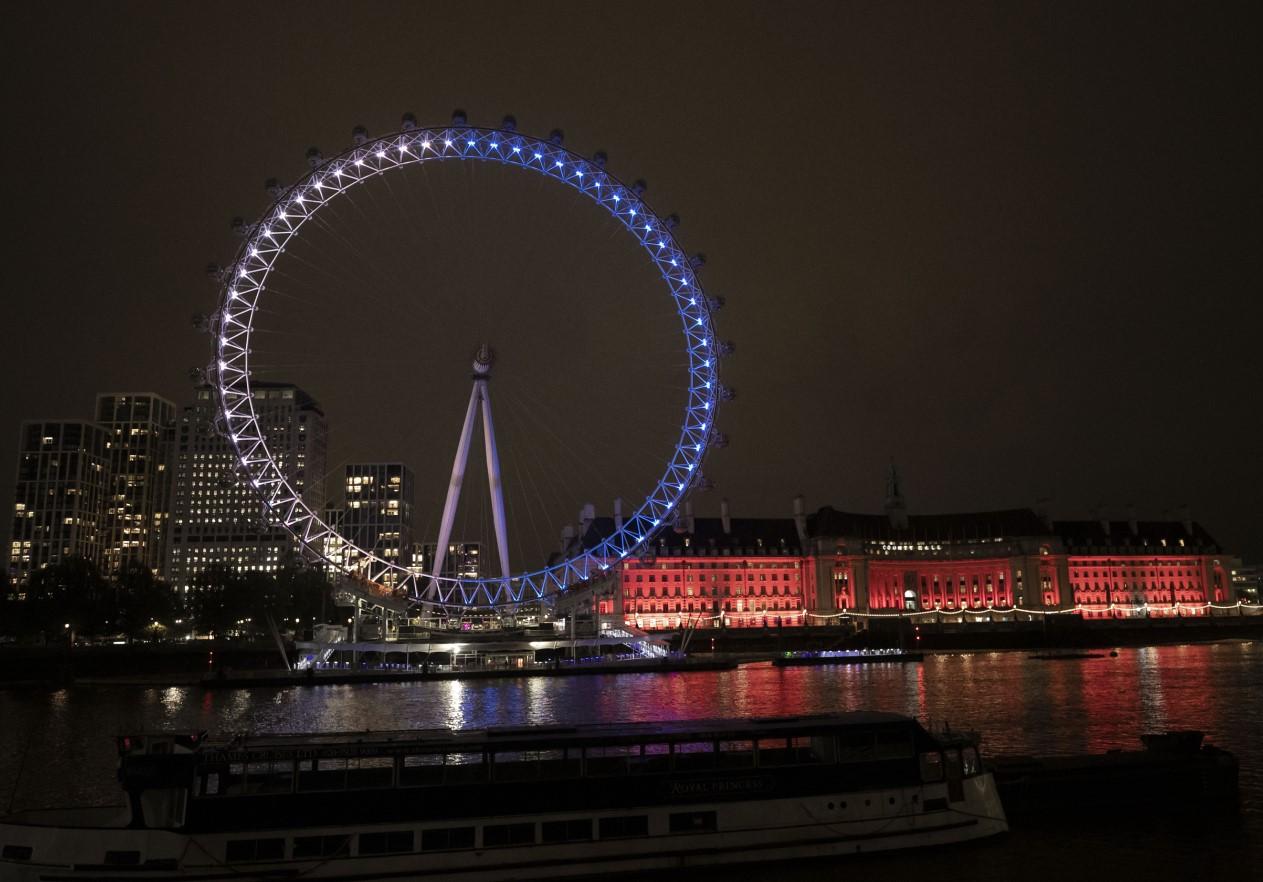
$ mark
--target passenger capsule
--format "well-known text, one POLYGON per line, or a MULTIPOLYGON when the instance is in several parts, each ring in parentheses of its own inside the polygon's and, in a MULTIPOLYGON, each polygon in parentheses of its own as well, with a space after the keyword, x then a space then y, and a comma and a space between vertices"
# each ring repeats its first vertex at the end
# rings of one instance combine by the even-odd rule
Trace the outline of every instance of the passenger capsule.
POLYGON ((413 113, 407 112, 402 115, 401 120, 401 130, 407 132, 414 131, 417 127, 417 118, 413 113))
POLYGON ((352 130, 352 141, 355 146, 361 146, 368 141, 368 131, 364 125, 356 125, 352 130))
POLYGON ((507 132, 515 132, 517 129, 517 121, 514 115, 505 115, 501 123, 501 130, 507 132))
POLYGON ((451 122, 453 126, 463 126, 467 125, 467 116, 465 111, 461 109, 455 109, 451 115, 451 122))
POLYGON ((548 141, 555 146, 562 146, 564 139, 564 132, 560 129, 553 129, 549 134, 548 141))
POLYGON ((608 157, 606 152, 602 150, 596 152, 593 156, 592 162, 597 168, 604 169, 608 161, 608 157))

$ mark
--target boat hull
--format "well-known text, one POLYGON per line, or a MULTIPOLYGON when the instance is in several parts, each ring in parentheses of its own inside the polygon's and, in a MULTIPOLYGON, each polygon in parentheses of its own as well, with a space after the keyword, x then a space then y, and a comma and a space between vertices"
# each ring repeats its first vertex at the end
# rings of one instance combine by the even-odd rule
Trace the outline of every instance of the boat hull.
POLYGON ((0 821, 0 841, 5 847, 0 874, 5 879, 51 882, 94 879, 131 880, 303 878, 333 880, 386 879, 455 879, 482 882, 641 873, 655 870, 808 859, 958 843, 1004 833, 1008 828, 992 776, 984 774, 965 779, 951 794, 946 783, 776 799, 703 801, 593 813, 505 816, 412 825, 404 823, 189 834, 171 831, 51 825, 37 817, 0 821), (280 853, 256 860, 229 860, 230 843, 251 840, 282 843, 280 853), (470 847, 425 849, 428 831, 472 828, 470 847), (364 850, 379 847, 387 834, 402 834, 419 848, 402 854, 365 854, 364 850), (589 839, 561 842, 546 841, 558 821, 587 827, 589 839), (489 828, 529 830, 529 841, 499 845, 490 844, 489 828), (314 857, 299 856, 318 836, 333 844, 332 853, 314 857), (626 821, 644 822, 629 832, 626 821))

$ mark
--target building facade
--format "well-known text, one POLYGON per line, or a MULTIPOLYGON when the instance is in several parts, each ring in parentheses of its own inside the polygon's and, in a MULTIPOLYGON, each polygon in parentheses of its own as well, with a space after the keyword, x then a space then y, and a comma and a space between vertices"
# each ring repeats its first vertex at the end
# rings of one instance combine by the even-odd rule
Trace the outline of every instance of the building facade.
POLYGON ((168 400, 151 393, 109 393, 96 396, 96 421, 109 435, 111 488, 106 501, 107 535, 104 542, 101 565, 106 574, 115 575, 131 562, 138 563, 160 576, 165 568, 170 521, 171 485, 175 435, 176 406, 168 400))
MULTIPOLYGON (((267 514, 256 492, 236 475, 236 457, 230 442, 215 428, 218 412, 211 389, 199 388, 193 403, 183 408, 176 435, 176 456, 173 483, 170 548, 166 576, 178 593, 187 593, 199 573, 211 565, 222 565, 239 572, 273 572, 300 551, 297 541, 267 514)), ((255 383, 253 405, 272 457, 312 511, 324 511, 327 438, 327 421, 318 403, 300 387, 283 383, 255 383)))
MULTIPOLYGON (((352 463, 345 467, 343 488, 344 496, 341 517, 341 535, 357 546, 385 560, 405 568, 410 565, 413 546, 413 522, 415 482, 412 471, 403 464, 396 463, 352 463)), ((393 580, 396 573, 390 572, 383 578, 393 580)))
POLYGON ((81 557, 99 565, 110 535, 106 515, 106 503, 112 492, 110 434, 100 426, 88 421, 27 421, 21 425, 9 561, 10 589, 19 592, 33 572, 71 557, 81 557))
MULTIPOLYGON (((809 516, 796 499, 793 518, 747 519, 720 518, 684 517, 640 556, 613 566, 615 587, 596 602, 601 614, 648 631, 709 627, 789 627, 835 623, 841 619, 904 613, 937 613, 939 617, 966 622, 992 615, 1076 614, 1086 619, 1207 615, 1210 604, 1229 605, 1236 600, 1230 575, 1235 563, 1202 527, 1186 517, 1183 521, 1052 521, 1028 509, 922 516, 908 515, 896 493, 885 514, 855 514, 824 507, 809 516)), ((598 518, 588 525, 581 541, 591 548, 616 529, 614 519, 598 518)))

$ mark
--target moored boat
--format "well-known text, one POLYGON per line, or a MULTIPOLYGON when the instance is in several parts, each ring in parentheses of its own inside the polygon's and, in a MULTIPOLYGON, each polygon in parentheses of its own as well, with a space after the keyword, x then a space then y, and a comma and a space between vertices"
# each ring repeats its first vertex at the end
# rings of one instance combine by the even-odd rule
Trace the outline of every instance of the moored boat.
POLYGON ((119 777, 129 804, 112 817, 97 809, 22 814, 0 819, 0 877, 30 880, 232 879, 295 876, 316 879, 539 879, 830 856, 961 842, 1005 832, 1007 824, 994 783, 968 736, 935 736, 910 718, 880 712, 802 717, 505 729, 254 736, 208 739, 199 734, 150 734, 119 738, 119 777))

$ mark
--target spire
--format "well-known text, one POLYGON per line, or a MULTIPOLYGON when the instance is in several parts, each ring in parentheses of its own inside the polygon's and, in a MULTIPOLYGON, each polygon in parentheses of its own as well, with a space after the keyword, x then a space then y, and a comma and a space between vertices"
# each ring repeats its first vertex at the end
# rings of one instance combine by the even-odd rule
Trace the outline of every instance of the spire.
POLYGON ((892 460, 888 472, 885 511, 893 528, 898 529, 908 529, 908 518, 905 499, 902 492, 899 475, 893 459, 892 460))

